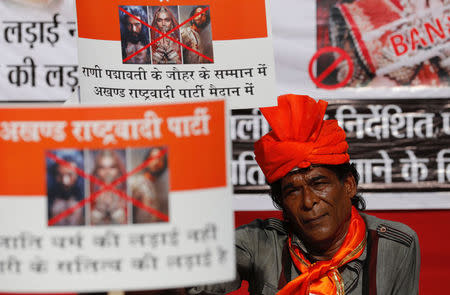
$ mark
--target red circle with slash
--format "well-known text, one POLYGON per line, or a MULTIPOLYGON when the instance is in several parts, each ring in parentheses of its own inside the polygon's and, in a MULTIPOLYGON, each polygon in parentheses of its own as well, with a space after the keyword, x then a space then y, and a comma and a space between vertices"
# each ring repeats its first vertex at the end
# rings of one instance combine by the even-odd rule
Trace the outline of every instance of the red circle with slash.
POLYGON ((311 59, 308 69, 309 73, 311 79, 317 87, 330 90, 341 88, 347 84, 353 75, 354 65, 352 60, 348 53, 346 53, 343 49, 336 47, 324 47, 316 52, 311 59), (322 83, 322 81, 332 73, 342 62, 347 62, 349 69, 347 74, 345 78, 340 82, 336 84, 330 84, 332 85, 322 83), (315 76, 313 70, 313 66, 319 57, 330 53, 337 53, 338 56, 331 65, 326 68, 320 75, 315 76))

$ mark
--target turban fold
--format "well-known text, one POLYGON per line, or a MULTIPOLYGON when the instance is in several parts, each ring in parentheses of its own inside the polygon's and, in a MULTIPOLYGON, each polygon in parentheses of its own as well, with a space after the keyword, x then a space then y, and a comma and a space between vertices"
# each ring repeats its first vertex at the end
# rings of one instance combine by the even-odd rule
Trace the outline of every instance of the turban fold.
POLYGON ((328 102, 320 100, 317 102, 308 96, 288 94, 278 97, 278 106, 262 108, 260 110, 271 126, 272 130, 255 143, 255 158, 265 175, 269 184, 283 177, 294 168, 305 168, 313 164, 328 164, 335 165, 349 162, 349 156, 347 152, 348 146, 345 133, 339 126, 336 120, 323 120, 328 102))

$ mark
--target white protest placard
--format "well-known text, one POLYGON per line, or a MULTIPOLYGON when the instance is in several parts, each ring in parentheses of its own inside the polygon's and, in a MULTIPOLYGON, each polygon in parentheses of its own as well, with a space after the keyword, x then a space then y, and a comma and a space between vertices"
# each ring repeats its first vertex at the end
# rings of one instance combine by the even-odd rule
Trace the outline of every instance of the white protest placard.
POLYGON ((76 43, 75 1, 42 1, 28 0, 19 1, 5 0, 0 2, 1 15, 0 20, 0 76, 0 102, 9 101, 64 101, 69 97, 78 83, 76 43))
POLYGON ((139 1, 133 0, 118 2, 106 0, 97 1, 77 0, 77 12, 79 36, 78 50, 79 54, 81 98, 81 103, 148 103, 166 101, 189 101, 207 98, 227 97, 231 108, 242 108, 266 106, 275 104, 276 98, 275 91, 274 64, 270 19, 267 0, 254 0, 248 1, 230 0, 200 1, 172 0, 163 2, 156 0, 139 1))
POLYGON ((87 292, 111 290, 163 289, 211 283, 235 279, 233 214, 231 204, 232 194, 226 165, 228 155, 224 100, 211 100, 207 102, 150 106, 43 108, 16 108, 0 109, 0 154, 3 155, 0 165, 0 292, 87 292))

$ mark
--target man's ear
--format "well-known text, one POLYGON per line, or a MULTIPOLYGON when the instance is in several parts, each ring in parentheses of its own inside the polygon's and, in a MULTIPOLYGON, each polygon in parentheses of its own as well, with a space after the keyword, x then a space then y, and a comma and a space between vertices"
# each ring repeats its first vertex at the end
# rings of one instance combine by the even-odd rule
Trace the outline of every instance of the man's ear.
POLYGON ((344 184, 346 195, 347 197, 352 198, 354 197, 357 191, 357 187, 356 182, 352 174, 349 174, 346 178, 344 184))

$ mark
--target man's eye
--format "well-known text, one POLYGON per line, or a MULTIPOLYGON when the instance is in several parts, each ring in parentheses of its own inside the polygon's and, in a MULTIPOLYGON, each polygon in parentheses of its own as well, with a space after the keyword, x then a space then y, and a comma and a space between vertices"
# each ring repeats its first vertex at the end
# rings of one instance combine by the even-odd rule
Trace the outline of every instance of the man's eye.
POLYGON ((284 198, 292 198, 296 196, 298 192, 299 191, 295 189, 291 189, 284 192, 284 198))

